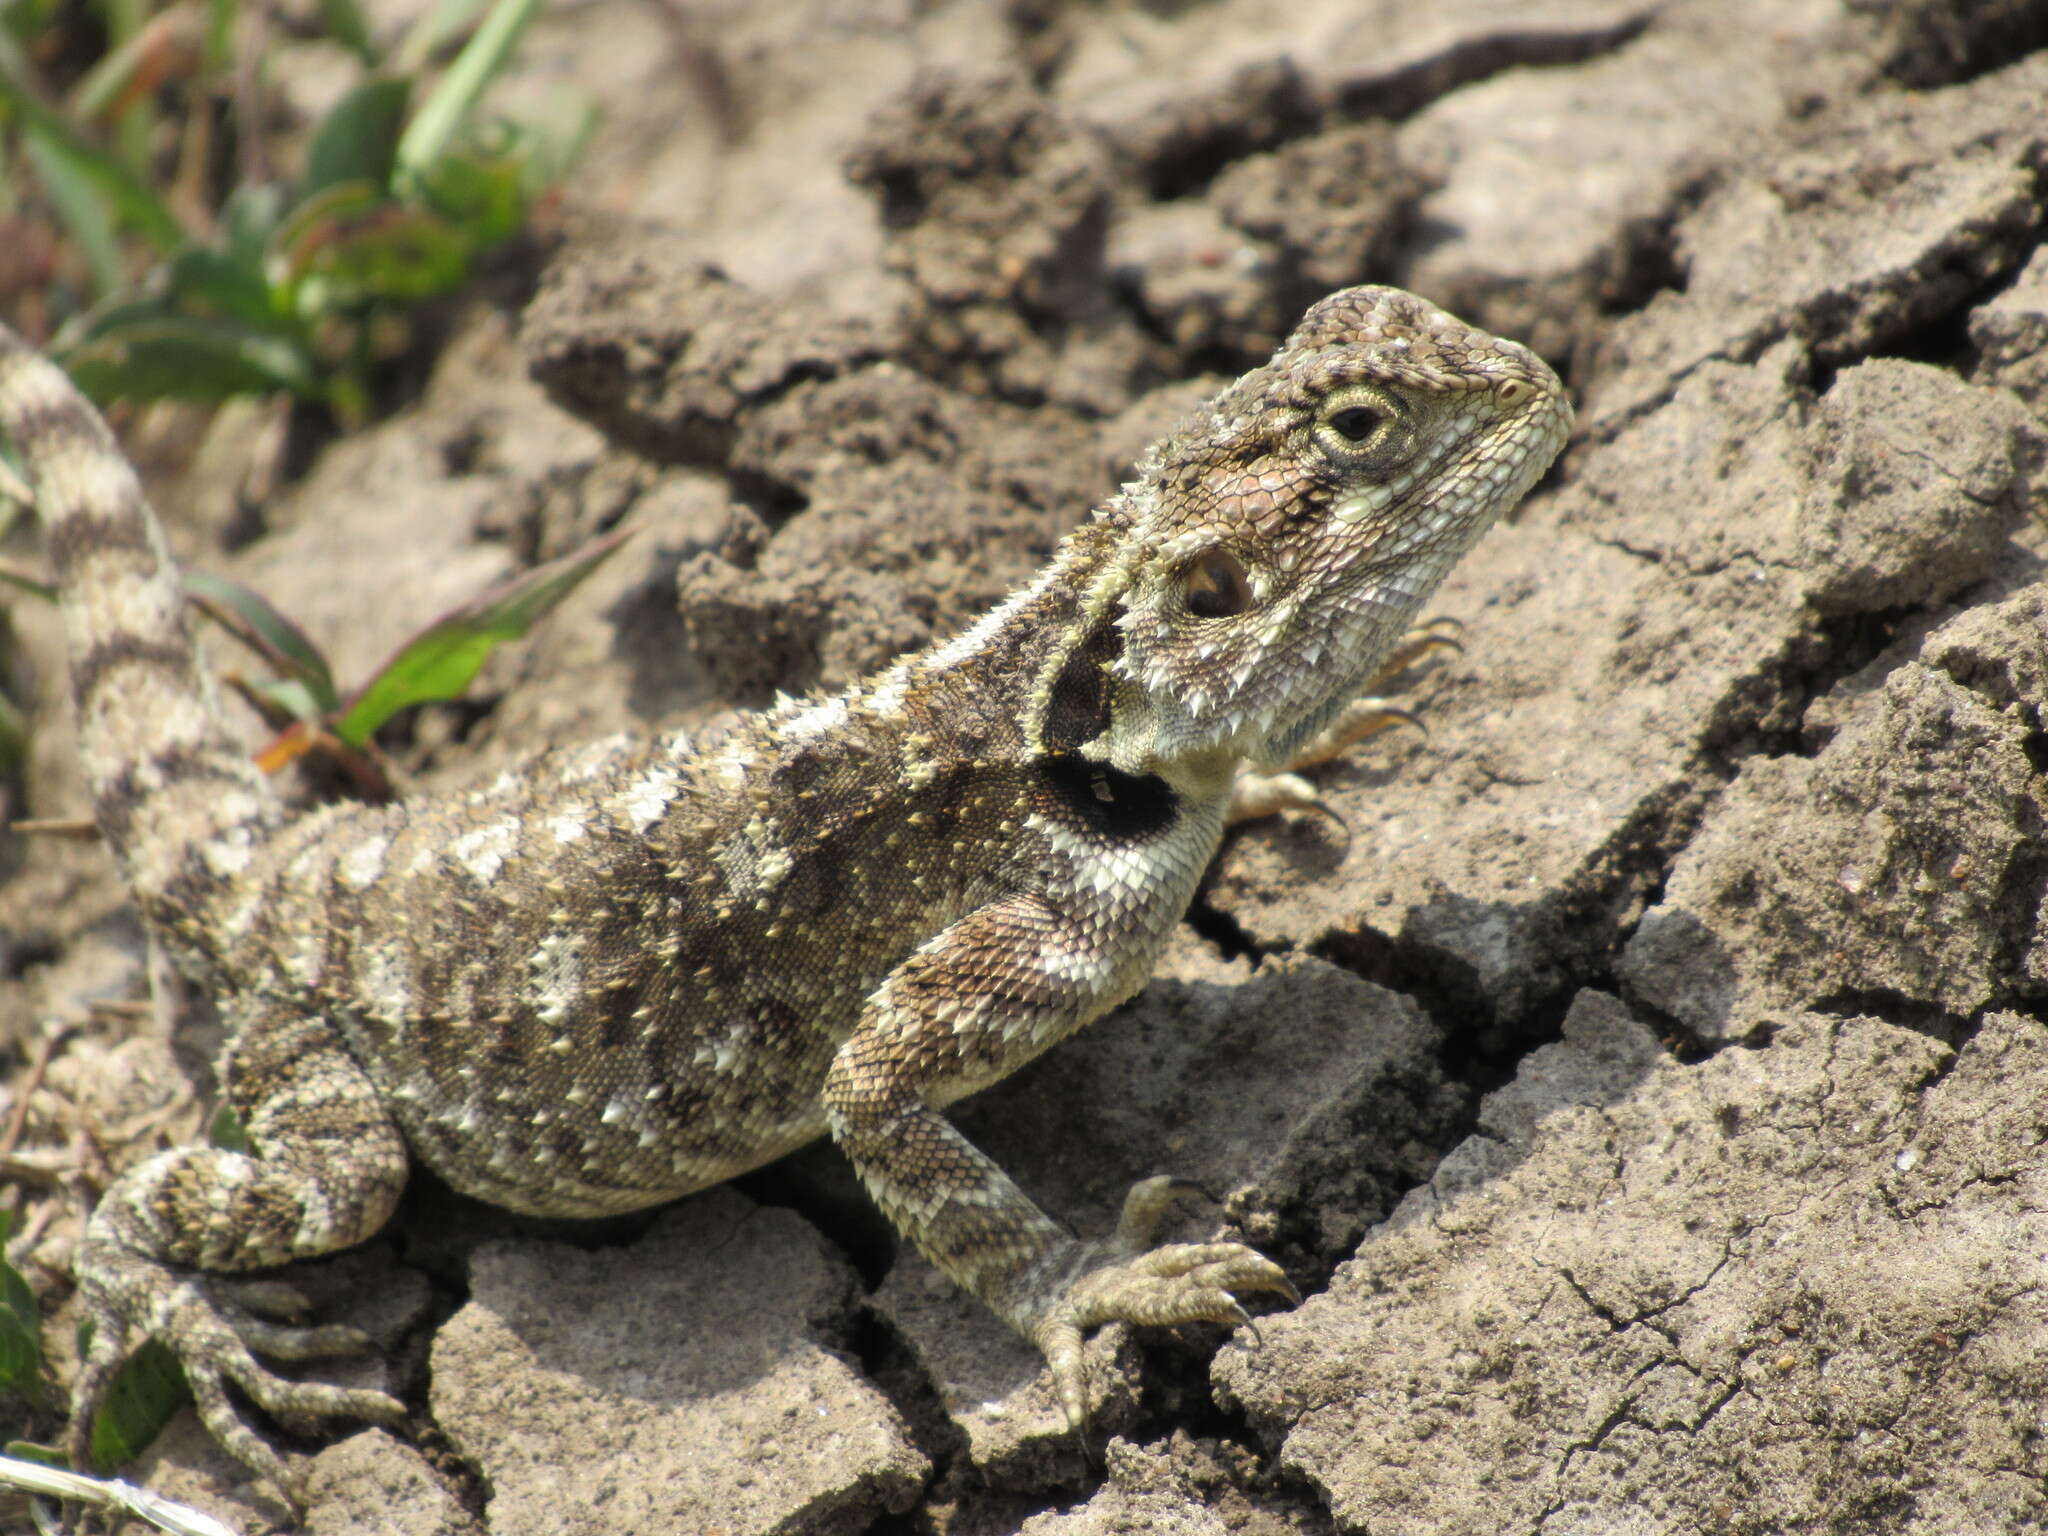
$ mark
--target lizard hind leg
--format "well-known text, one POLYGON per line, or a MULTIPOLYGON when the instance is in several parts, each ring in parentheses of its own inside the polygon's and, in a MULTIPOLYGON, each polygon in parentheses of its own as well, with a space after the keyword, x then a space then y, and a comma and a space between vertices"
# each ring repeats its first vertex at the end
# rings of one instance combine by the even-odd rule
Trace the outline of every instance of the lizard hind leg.
POLYGON ((257 1356, 293 1361, 366 1349, 371 1341, 355 1329, 278 1321, 304 1308, 288 1283, 232 1276, 338 1250, 366 1239, 387 1221, 407 1177, 407 1148, 362 1070, 325 1022, 276 1005, 242 1003, 238 1032, 223 1062, 224 1094, 245 1125, 254 1154, 186 1147, 160 1154, 125 1174, 110 1187, 88 1224, 74 1264, 84 1313, 95 1333, 74 1388, 68 1446, 75 1466, 88 1462, 94 1417, 124 1360, 150 1337, 166 1343, 185 1371, 205 1426, 233 1456, 297 1501, 298 1483, 277 1451, 248 1424, 227 1389, 230 1383, 275 1418, 294 1427, 330 1417, 398 1423, 403 1406, 383 1392, 288 1379, 269 1370, 257 1356))

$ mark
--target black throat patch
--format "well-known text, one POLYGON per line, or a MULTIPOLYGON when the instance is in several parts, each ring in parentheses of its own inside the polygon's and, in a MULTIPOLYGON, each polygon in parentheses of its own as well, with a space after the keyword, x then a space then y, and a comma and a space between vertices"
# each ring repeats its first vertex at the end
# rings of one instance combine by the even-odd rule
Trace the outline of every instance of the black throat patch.
POLYGON ((1136 841, 1153 836, 1170 825, 1177 811, 1177 798, 1167 782, 1155 775, 1135 776, 1081 756, 1081 748, 1109 731, 1115 683, 1108 670, 1122 652, 1123 636, 1107 615, 1068 655, 1053 682, 1040 736, 1044 752, 1036 767, 1058 808, 1062 819, 1109 841, 1136 841))
POLYGON ((1042 782, 1057 806, 1060 819, 1107 841, 1138 842, 1156 835, 1172 824, 1178 812, 1178 798, 1166 781, 1155 775, 1136 776, 1079 757, 1041 757, 1036 767, 1042 782))

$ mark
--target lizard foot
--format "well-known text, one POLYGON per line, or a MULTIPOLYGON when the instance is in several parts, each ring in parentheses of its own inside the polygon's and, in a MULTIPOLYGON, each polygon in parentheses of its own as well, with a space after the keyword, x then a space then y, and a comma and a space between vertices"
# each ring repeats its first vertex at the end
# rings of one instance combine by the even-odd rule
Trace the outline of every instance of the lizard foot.
POLYGON ((1086 1330, 1114 1320, 1155 1327, 1202 1321, 1250 1325, 1251 1319, 1234 1293, 1267 1292, 1297 1304, 1301 1296, 1278 1265, 1244 1244, 1232 1242, 1184 1243, 1147 1248, 1151 1233, 1173 1203, 1196 1187, 1175 1180, 1158 1178, 1144 1180, 1129 1193, 1116 1237, 1102 1247, 1099 1262, 1076 1277, 1035 1328, 1034 1337, 1051 1368, 1055 1393, 1070 1426, 1078 1430, 1086 1422, 1088 1403, 1081 1341, 1086 1330))
POLYGON ((1299 770, 1323 765, 1363 741, 1395 726, 1409 726, 1428 733, 1422 717, 1382 696, 1380 692, 1407 670, 1439 653, 1456 654, 1463 649, 1458 637, 1461 627, 1457 620, 1436 617, 1409 630, 1402 637, 1368 687, 1368 694, 1351 701, 1330 724, 1301 746, 1281 769, 1268 771, 1240 768, 1225 815, 1226 826, 1267 818, 1287 810, 1319 812, 1345 825, 1299 770))
POLYGON ((173 1271, 136 1256, 101 1250, 82 1289, 94 1332, 74 1387, 66 1449, 75 1468, 90 1465, 93 1424, 123 1363, 147 1339, 160 1338, 180 1362, 204 1425, 224 1449, 249 1469, 272 1483, 295 1509, 303 1508, 301 1481, 276 1449, 250 1426, 226 1389, 232 1384, 280 1423, 294 1429, 309 1428, 322 1419, 347 1418, 397 1426, 407 1417, 401 1402, 381 1390, 290 1380, 268 1370, 255 1356, 294 1361, 366 1352, 376 1347, 368 1335, 348 1325, 299 1325, 260 1314, 304 1314, 305 1302, 291 1286, 268 1280, 233 1281, 173 1271))
POLYGON ((1416 714, 1375 695, 1352 701, 1339 715, 1334 723, 1303 747, 1280 771, 1266 771, 1245 766, 1239 768, 1225 813, 1225 826, 1263 819, 1285 811, 1314 811, 1329 817, 1348 832, 1348 826, 1323 799, 1318 789, 1297 770, 1325 764, 1360 742, 1396 726, 1411 726, 1427 735, 1427 724, 1416 714))

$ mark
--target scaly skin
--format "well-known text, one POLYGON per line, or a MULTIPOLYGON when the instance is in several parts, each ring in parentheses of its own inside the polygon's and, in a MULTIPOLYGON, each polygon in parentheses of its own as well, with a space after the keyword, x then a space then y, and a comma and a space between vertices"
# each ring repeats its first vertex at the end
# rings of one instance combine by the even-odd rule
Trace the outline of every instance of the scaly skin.
POLYGON ((297 1329, 256 1315, 279 1298, 220 1278, 360 1242, 386 1221, 415 1155, 458 1188, 518 1211, 576 1216, 636 1209, 709 1186, 830 1133, 899 1231, 1043 1350, 1069 1417, 1085 1412, 1082 1333, 1097 1324, 1239 1320, 1239 1293, 1294 1294, 1278 1267, 1239 1243, 1149 1246, 1170 1183, 1140 1184, 1110 1239, 1074 1241, 943 1118, 944 1106, 1003 1077, 1140 988, 1220 841, 1241 767, 1283 771, 1359 728, 1354 706, 1453 562, 1537 480, 1565 442, 1571 416, 1558 380, 1538 359, 1397 290, 1361 287, 1316 304, 1284 346, 1148 454, 1136 479, 1065 540, 1041 574, 965 631, 835 696, 788 702, 714 742, 608 743, 550 754, 469 794, 286 818, 218 721, 153 520, 104 427, 55 370, 0 332, 0 420, 34 480, 62 590, 99 823, 156 937, 217 999, 233 1031, 221 1078, 256 1151, 179 1148, 124 1174, 92 1217, 75 1266, 96 1337, 73 1400, 76 1449, 117 1365, 147 1336, 162 1337, 185 1363, 206 1424, 231 1452, 291 1492, 290 1471, 226 1396, 227 1380, 281 1418, 398 1417, 388 1396, 281 1379, 259 1363, 358 1345, 346 1330, 297 1329))

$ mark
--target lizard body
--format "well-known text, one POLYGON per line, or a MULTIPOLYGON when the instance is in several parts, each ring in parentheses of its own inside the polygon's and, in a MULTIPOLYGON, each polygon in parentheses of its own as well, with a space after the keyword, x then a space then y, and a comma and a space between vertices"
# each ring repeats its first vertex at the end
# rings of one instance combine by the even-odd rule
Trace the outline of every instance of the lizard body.
POLYGON ((1241 764, 1276 770, 1316 756, 1453 562, 1542 475, 1570 429, 1562 386, 1539 360, 1395 289, 1359 288, 1318 303, 1268 365, 1243 377, 1148 454, 1134 480, 1064 541, 1042 573, 962 633, 833 696, 787 701, 713 741, 613 741, 554 751, 469 793, 287 816, 222 724, 184 623, 175 572, 133 476, 104 426, 55 369, 0 330, 0 422, 33 480, 64 605, 86 765, 100 825, 155 937, 217 1000, 231 1032, 221 1080, 253 1149, 175 1148, 122 1175, 89 1222, 75 1270, 96 1335, 74 1393, 74 1448, 120 1362, 147 1336, 163 1337, 184 1364, 206 1424, 230 1451, 289 1490, 290 1472, 223 1391, 228 1380, 281 1418, 399 1416, 387 1395, 277 1377, 256 1356, 297 1358, 360 1344, 348 1330, 286 1326, 228 1277, 357 1243, 384 1224, 416 1155, 458 1188, 514 1210, 574 1217, 635 1209, 707 1187, 829 1133, 898 1230, 1044 1350, 1069 1417, 1083 1413, 1082 1330, 1113 1319, 1158 1323, 1242 1318, 1233 1291, 1292 1291, 1276 1265, 1238 1243, 1148 1246, 1166 1181, 1140 1184, 1114 1238, 1071 1238, 943 1118, 944 1106, 1001 1078, 1140 988, 1220 841, 1241 764))

